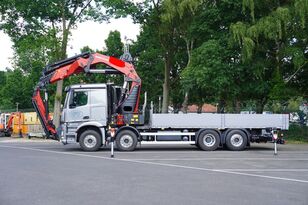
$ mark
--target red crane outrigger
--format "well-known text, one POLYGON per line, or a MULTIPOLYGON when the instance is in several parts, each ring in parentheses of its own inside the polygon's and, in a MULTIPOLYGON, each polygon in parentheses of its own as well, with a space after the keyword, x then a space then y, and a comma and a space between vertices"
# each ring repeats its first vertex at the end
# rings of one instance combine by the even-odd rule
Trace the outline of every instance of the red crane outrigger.
MULTIPOLYGON (((126 100, 130 98, 134 98, 134 106, 133 113, 138 113, 139 99, 141 87, 141 80, 135 70, 133 65, 125 60, 121 60, 114 57, 104 55, 97 53, 93 53, 87 52, 55 63, 47 66, 43 71, 39 82, 35 88, 33 95, 32 100, 33 105, 39 117, 41 123, 48 138, 58 139, 56 128, 53 123, 50 116, 48 108, 48 100, 47 85, 51 84, 63 79, 67 78, 72 75, 82 73, 91 73, 114 74, 121 74, 125 75, 123 87, 126 87, 127 83, 131 81, 131 86, 128 93, 123 92, 121 99, 118 106, 125 104, 126 100), (107 66, 105 68, 96 69, 96 65, 101 64, 107 66), (45 97, 44 100, 41 96, 41 91, 45 91, 45 97), (132 95, 130 94, 135 93, 132 95)), ((121 117, 119 112, 118 117, 121 117)))

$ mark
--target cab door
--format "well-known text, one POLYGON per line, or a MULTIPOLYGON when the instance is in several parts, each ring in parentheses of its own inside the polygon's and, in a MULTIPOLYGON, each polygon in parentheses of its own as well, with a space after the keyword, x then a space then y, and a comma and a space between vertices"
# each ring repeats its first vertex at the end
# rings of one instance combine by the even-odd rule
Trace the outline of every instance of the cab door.
POLYGON ((73 127, 77 128, 79 124, 90 120, 90 103, 89 105, 90 97, 90 91, 88 90, 72 90, 69 97, 68 102, 68 103, 65 114, 65 120, 68 124, 69 127, 73 127))

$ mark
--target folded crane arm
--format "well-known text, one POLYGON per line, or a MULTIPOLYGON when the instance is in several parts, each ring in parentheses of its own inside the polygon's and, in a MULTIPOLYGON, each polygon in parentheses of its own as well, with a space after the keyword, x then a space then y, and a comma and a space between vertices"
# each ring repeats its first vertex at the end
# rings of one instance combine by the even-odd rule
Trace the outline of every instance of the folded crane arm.
POLYGON ((139 97, 140 93, 141 85, 141 80, 135 70, 133 65, 127 62, 121 60, 114 57, 104 55, 97 53, 91 53, 87 52, 55 63, 50 65, 46 66, 42 73, 42 75, 35 89, 33 94, 32 101, 34 107, 38 115, 47 137, 58 138, 57 134, 56 129, 51 119, 48 108, 48 94, 46 88, 48 84, 51 84, 69 77, 76 74, 83 73, 90 73, 113 74, 121 74, 125 76, 125 85, 129 82, 131 82, 131 87, 128 93, 123 93, 122 99, 120 103, 125 103, 125 100, 129 98, 130 94, 134 91, 134 96, 137 89, 137 97, 136 102, 134 106, 134 112, 138 112, 139 97), (98 69, 95 67, 100 64, 104 64, 106 68, 98 69), (46 92, 43 99, 41 95, 41 91, 46 92))

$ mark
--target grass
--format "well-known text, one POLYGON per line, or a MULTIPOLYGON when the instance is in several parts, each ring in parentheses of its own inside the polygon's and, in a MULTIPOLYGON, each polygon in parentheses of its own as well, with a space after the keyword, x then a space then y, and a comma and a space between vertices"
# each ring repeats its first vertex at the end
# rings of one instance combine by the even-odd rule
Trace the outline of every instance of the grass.
POLYGON ((288 142, 286 143, 299 144, 307 144, 308 142, 308 126, 305 126, 297 124, 290 124, 289 130, 285 131, 283 131, 284 135, 284 139, 288 142))

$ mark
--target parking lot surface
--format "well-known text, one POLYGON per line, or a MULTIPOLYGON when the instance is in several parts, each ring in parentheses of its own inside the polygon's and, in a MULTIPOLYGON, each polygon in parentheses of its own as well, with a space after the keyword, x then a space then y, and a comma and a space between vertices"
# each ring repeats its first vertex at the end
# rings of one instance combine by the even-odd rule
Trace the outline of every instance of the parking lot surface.
POLYGON ((273 144, 254 144, 244 151, 234 152, 221 149, 211 152, 200 151, 193 145, 140 146, 135 152, 115 152, 115 158, 110 158, 110 148, 103 148, 97 152, 82 152, 78 145, 63 145, 57 142, 38 140, 22 140, 0 139, 0 205, 33 205, 44 204, 48 205, 73 204, 208 204, 251 204, 308 205, 308 145, 278 145, 278 156, 273 156, 273 144))

